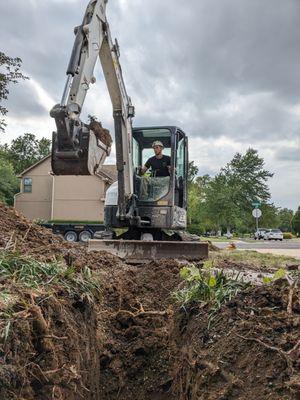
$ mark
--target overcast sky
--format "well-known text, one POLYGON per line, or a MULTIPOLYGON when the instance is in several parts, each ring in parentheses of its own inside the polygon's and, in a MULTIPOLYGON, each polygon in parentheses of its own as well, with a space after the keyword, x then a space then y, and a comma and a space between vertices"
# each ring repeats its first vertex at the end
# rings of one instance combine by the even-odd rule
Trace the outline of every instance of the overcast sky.
MULTIPOLYGON (((178 125, 189 135, 190 157, 198 165, 200 174, 214 174, 233 157, 236 152, 245 152, 247 148, 254 147, 265 160, 267 168, 276 174, 269 182, 274 203, 278 206, 296 209, 300 204, 300 0, 108 0, 107 13, 113 37, 117 37, 121 48, 121 63, 128 92, 136 109, 135 125, 178 125)), ((0 0, 0 23, 1 29, 0 50, 13 57, 21 57, 23 61, 23 71, 32 79, 13 87, 6 105, 9 110, 6 133, 0 135, 1 143, 8 142, 13 138, 26 132, 34 133, 39 137, 50 137, 55 125, 48 112, 54 104, 60 101, 65 80, 65 73, 74 39, 73 28, 81 23, 88 0, 0 0)), ((109 98, 98 64, 95 74, 97 82, 90 90, 86 101, 84 113, 97 115, 104 125, 112 130, 112 112, 109 98)))

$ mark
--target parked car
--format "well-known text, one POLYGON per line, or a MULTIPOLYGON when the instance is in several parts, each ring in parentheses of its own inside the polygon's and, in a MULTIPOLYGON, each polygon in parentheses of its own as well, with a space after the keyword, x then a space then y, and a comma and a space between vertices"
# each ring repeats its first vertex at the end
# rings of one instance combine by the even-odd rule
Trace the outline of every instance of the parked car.
POLYGON ((277 229, 269 229, 265 232, 264 237, 264 239, 267 240, 278 240, 282 241, 283 239, 283 234, 281 230, 277 229))
POLYGON ((269 229, 265 228, 259 228, 254 234, 254 239, 257 240, 264 239, 264 236, 265 232, 269 229))

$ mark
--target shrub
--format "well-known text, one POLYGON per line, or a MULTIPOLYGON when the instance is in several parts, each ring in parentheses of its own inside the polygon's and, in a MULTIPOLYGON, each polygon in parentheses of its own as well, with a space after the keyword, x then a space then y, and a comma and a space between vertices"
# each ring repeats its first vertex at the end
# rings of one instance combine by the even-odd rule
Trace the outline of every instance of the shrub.
POLYGON ((284 232, 283 234, 283 238, 286 239, 293 239, 295 237, 292 233, 288 232, 284 232))
POLYGON ((187 230, 189 233, 199 235, 197 236, 201 236, 204 232, 203 226, 202 228, 199 224, 190 224, 192 225, 188 225, 187 230))

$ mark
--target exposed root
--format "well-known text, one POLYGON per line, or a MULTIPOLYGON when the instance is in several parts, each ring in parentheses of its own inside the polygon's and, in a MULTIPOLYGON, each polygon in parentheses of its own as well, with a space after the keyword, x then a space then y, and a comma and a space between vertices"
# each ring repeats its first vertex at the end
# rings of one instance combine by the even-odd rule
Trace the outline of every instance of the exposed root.
POLYGON ((275 346, 272 346, 264 342, 258 338, 250 337, 246 337, 239 334, 235 333, 236 336, 244 340, 256 342, 263 346, 264 347, 272 351, 277 352, 286 363, 289 371, 289 375, 293 375, 294 371, 293 363, 295 356, 294 352, 295 353, 297 352, 300 347, 300 340, 298 341, 292 349, 287 352, 275 346))
POLYGON ((290 316, 293 312, 293 298, 294 290, 296 283, 297 282, 293 282, 290 286, 288 298, 287 311, 287 312, 290 316))

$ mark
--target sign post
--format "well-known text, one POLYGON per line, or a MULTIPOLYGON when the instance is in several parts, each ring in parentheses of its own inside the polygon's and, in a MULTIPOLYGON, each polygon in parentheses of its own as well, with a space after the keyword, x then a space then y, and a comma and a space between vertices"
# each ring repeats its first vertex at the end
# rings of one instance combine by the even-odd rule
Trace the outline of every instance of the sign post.
POLYGON ((258 230, 258 219, 261 217, 262 213, 260 209, 259 208, 255 208, 252 210, 252 214, 253 216, 256 220, 256 233, 258 230))

